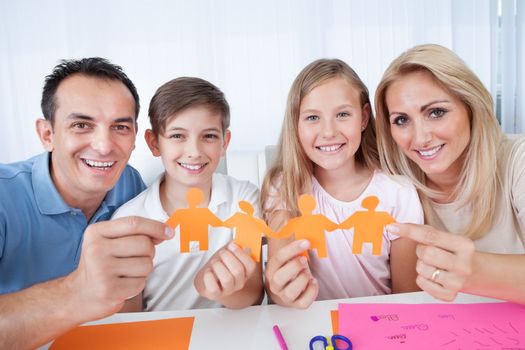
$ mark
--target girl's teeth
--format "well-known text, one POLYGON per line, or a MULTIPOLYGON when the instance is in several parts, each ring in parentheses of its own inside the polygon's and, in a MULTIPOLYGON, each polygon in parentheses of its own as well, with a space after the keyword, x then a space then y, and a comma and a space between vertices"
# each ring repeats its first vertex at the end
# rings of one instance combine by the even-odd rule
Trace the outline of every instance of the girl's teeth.
POLYGON ((340 148, 342 146, 340 145, 333 145, 331 146, 319 146, 318 148, 323 151, 328 152, 332 152, 340 148))

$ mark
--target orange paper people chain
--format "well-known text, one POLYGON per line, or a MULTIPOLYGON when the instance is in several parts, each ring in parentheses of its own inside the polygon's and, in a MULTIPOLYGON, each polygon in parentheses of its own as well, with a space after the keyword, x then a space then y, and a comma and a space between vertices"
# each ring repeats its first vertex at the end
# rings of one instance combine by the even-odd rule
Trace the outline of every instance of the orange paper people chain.
POLYGON ((316 204, 314 197, 308 194, 300 196, 298 200, 298 206, 301 212, 301 216, 290 219, 278 234, 274 232, 260 219, 253 216, 254 209, 250 203, 245 201, 239 201, 239 208, 244 212, 238 212, 224 222, 219 219, 207 208, 197 208, 204 198, 202 191, 196 188, 189 188, 186 197, 189 208, 176 210, 165 224, 173 228, 180 226, 180 246, 181 253, 189 252, 189 241, 198 241, 200 250, 208 250, 208 230, 209 226, 217 227, 221 226, 235 229, 235 241, 239 246, 250 249, 252 258, 256 261, 260 262, 261 238, 264 235, 275 238, 285 238, 295 233, 295 239, 306 239, 310 241, 311 249, 316 250, 319 258, 324 258, 328 255, 325 236, 325 231, 333 231, 337 229, 354 229, 353 243, 352 250, 353 254, 361 254, 363 243, 372 243, 372 255, 380 255, 382 244, 382 235, 385 226, 396 221, 389 213, 375 210, 380 202, 377 196, 369 196, 363 199, 362 206, 367 211, 358 211, 338 225, 321 214, 313 214, 316 204))

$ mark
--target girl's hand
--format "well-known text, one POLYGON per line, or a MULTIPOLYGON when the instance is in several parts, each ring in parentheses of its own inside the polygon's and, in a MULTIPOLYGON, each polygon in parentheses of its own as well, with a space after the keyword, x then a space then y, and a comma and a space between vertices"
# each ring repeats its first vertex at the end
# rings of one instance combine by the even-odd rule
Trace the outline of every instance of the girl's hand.
POLYGON ((393 234, 409 238, 419 243, 416 249, 416 253, 418 258, 416 268, 418 274, 416 282, 420 288, 438 299, 446 301, 453 301, 456 297, 458 292, 462 290, 472 273, 473 259, 475 251, 475 246, 471 239, 461 236, 437 230, 427 225, 405 224, 396 223, 386 226, 387 231, 393 234))
POLYGON ((316 299, 319 289, 317 281, 312 275, 306 257, 299 254, 306 252, 310 246, 308 240, 298 240, 290 243, 278 250, 277 253, 270 257, 266 269, 266 280, 267 288, 273 301, 281 305, 294 307, 304 309, 311 305, 316 299))
POLYGON ((258 263, 251 258, 250 254, 246 252, 234 242, 231 242, 222 248, 213 255, 208 262, 197 274, 194 283, 197 290, 200 295, 209 299, 220 302, 226 297, 244 288, 247 282, 256 272, 258 263))

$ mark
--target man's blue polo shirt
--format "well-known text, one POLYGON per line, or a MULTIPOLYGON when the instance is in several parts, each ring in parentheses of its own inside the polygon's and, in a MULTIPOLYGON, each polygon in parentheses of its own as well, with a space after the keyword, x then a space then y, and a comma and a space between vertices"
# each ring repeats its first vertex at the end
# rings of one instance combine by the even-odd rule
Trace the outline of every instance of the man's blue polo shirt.
MULTIPOLYGON (((79 262, 83 233, 88 224, 81 210, 69 207, 64 201, 52 181, 49 170, 50 153, 46 152, 22 162, 0 165, 0 294, 18 291, 37 283, 57 278, 68 274, 76 268, 79 262)), ((131 199, 144 190, 145 186, 138 172, 130 166, 126 166, 119 180, 113 189, 109 191, 100 206, 91 219, 89 224, 110 219, 114 211, 121 205, 131 199)))

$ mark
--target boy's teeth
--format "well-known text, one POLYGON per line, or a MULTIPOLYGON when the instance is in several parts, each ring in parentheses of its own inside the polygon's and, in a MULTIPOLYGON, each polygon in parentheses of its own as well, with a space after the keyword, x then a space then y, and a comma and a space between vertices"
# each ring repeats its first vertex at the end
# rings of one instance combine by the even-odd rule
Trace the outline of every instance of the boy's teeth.
POLYGON ((92 167, 103 168, 107 168, 112 166, 115 162, 105 162, 95 161, 87 159, 84 159, 84 162, 88 165, 92 167))
POLYGON ((182 163, 179 163, 181 166, 190 170, 197 170, 201 169, 204 165, 205 164, 194 165, 182 163))
POLYGON ((336 150, 340 148, 342 146, 340 145, 334 145, 330 146, 319 146, 318 148, 323 151, 327 152, 331 152, 336 150))
POLYGON ((418 151, 421 155, 426 156, 426 157, 431 156, 435 154, 441 149, 442 145, 441 145, 429 150, 425 151, 419 150, 418 151))

